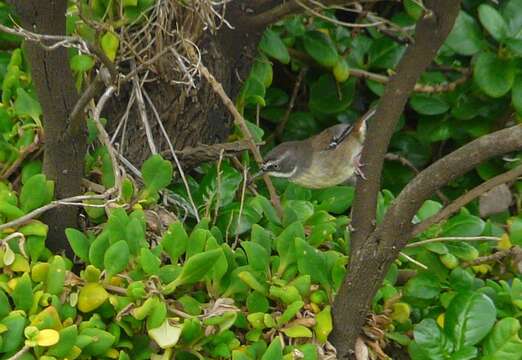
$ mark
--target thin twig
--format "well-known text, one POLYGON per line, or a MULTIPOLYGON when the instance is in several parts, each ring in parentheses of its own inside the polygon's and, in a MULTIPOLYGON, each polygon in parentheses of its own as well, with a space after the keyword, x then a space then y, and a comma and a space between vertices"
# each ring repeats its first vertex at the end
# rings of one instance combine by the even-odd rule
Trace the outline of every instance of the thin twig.
POLYGON ((462 267, 476 266, 481 264, 493 262, 497 262, 507 257, 513 257, 522 255, 522 249, 516 245, 511 248, 499 251, 493 254, 479 257, 471 261, 466 262, 462 263, 462 267))
MULTIPOLYGON (((151 128, 150 123, 149 123, 144 100, 140 82, 138 75, 133 77, 133 89, 138 107, 139 114, 144 127, 147 140, 150 150, 152 154, 157 154, 157 150, 154 141, 151 128)), ((134 62, 132 62, 132 70, 136 69, 136 66, 134 62)))
POLYGON ((297 4, 303 8, 312 15, 319 18, 327 21, 333 24, 346 27, 355 28, 361 28, 374 27, 383 24, 382 20, 371 23, 350 23, 326 16, 306 5, 299 0, 294 0, 297 4))
POLYGON ((169 149, 177 167, 181 178, 187 192, 191 206, 193 207, 194 215, 199 223, 200 221, 199 215, 191 193, 189 185, 182 167, 180 162, 177 156, 173 145, 163 124, 159 114, 151 99, 145 90, 142 91, 149 104, 157 121, 163 135, 169 147, 169 149))
POLYGON ((103 109, 105 105, 108 100, 112 95, 117 88, 114 86, 109 86, 104 93, 100 98, 93 112, 92 118, 95 124, 98 131, 98 137, 101 143, 106 147, 110 157, 113 169, 115 181, 113 189, 110 189, 110 191, 116 190, 119 198, 120 195, 122 181, 117 159, 117 153, 112 145, 108 134, 105 129, 100 120, 100 116, 103 109))
POLYGON ((239 241, 239 230, 241 222, 242 212, 243 214, 244 203, 245 199, 246 187, 248 180, 248 176, 247 178, 248 172, 247 167, 244 167, 243 176, 243 184, 241 193, 240 204, 239 212, 238 217, 236 232, 235 240, 232 246, 233 250, 234 249, 236 248, 239 241))
POLYGON ((30 350, 30 347, 26 345, 24 345, 24 347, 17 352, 12 356, 7 359, 8 360, 17 360, 21 358, 22 358, 22 356, 30 350))
POLYGON ((37 135, 32 143, 25 148, 20 149, 18 156, 14 162, 8 167, 3 169, 0 175, 0 179, 4 180, 9 178, 19 167, 29 154, 33 153, 35 150, 39 149, 41 141, 39 135, 37 135))
POLYGON ((0 225, 0 231, 8 228, 22 225, 46 212, 52 209, 59 207, 86 200, 106 199, 110 196, 110 192, 108 190, 106 193, 99 195, 82 195, 66 198, 59 200, 53 201, 46 205, 36 209, 28 213, 23 216, 9 222, 0 225))
MULTIPOLYGON (((391 161, 395 161, 399 162, 406 167, 407 167, 415 173, 413 174, 417 174, 420 172, 417 168, 411 161, 404 157, 397 154, 392 153, 388 153, 385 155, 385 159, 391 161)), ((441 201, 445 204, 449 203, 449 199, 444 195, 440 189, 439 188, 436 192, 437 196, 441 199, 441 201)))
POLYGON ((499 185, 512 181, 522 175, 522 165, 520 165, 515 168, 497 176, 479 185, 456 199, 450 204, 436 214, 428 218, 415 226, 412 231, 410 237, 413 237, 425 231, 432 225, 440 222, 458 211, 467 204, 484 193, 499 185))
POLYGON ((440 242, 444 242, 477 241, 499 241, 500 239, 499 237, 485 236, 477 236, 475 237, 441 237, 424 240, 408 244, 405 248, 411 248, 420 247, 430 243, 440 242))
MULTIPOLYGON (((304 77, 307 71, 307 67, 303 67, 299 73, 293 89, 291 97, 289 103, 282 120, 276 129, 272 136, 276 136, 279 140, 289 119, 289 117, 295 105, 295 102, 299 93, 299 90, 304 77)), ((266 142, 271 142, 268 138, 266 142)))
POLYGON ((0 23, 0 31, 10 34, 22 37, 26 40, 36 42, 43 48, 49 51, 64 47, 74 48, 78 49, 84 53, 89 53, 89 49, 85 40, 78 36, 64 36, 58 35, 38 34, 27 30, 16 24, 11 28, 0 23), (52 45, 46 45, 46 42, 52 42, 52 45))
POLYGON ((213 222, 214 226, 217 220, 220 204, 221 198, 221 175, 222 177, 221 166, 222 162, 224 153, 224 149, 221 149, 219 157, 217 164, 216 177, 217 177, 216 182, 217 186, 216 195, 216 201, 214 211, 213 222))
POLYGON ((420 262, 411 257, 403 252, 399 252, 399 254, 412 263, 420 267, 425 270, 428 270, 428 267, 420 262))
POLYGON ((84 111, 89 102, 100 93, 102 92, 104 83, 102 73, 103 69, 100 69, 100 71, 91 82, 84 91, 74 106, 74 107, 68 118, 66 126, 70 128, 72 133, 77 133, 79 128, 83 124, 84 120, 84 111))

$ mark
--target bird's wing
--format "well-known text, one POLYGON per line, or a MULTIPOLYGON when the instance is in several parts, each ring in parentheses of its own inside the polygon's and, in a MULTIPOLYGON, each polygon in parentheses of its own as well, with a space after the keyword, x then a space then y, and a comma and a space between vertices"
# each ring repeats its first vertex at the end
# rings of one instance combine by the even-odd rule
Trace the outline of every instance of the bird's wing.
POLYGON ((334 149, 347 138, 349 134, 353 131, 354 127, 351 125, 339 125, 332 128, 332 135, 330 139, 330 141, 328 145, 328 149, 334 149))

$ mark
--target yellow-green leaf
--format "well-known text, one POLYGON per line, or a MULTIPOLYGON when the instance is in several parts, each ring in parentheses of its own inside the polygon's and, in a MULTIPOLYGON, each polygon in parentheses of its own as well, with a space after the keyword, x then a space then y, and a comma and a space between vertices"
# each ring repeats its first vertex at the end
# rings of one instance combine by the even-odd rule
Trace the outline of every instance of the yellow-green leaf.
POLYGON ((100 306, 105 302, 109 295, 102 285, 98 283, 88 283, 79 291, 78 306, 79 310, 85 313, 90 312, 94 310, 100 306))
POLYGON ((39 332, 35 339, 36 343, 40 346, 47 347, 57 344, 60 338, 59 332, 55 330, 51 329, 44 329, 39 332))

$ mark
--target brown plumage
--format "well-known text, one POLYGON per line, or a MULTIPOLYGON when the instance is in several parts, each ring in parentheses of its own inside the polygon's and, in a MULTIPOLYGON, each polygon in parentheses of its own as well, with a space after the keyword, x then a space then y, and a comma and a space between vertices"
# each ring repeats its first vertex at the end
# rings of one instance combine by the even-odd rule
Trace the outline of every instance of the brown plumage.
POLYGON ((366 121, 374 114, 374 110, 370 110, 353 125, 341 124, 330 127, 320 133, 302 141, 292 141, 283 143, 277 146, 268 153, 262 166, 262 172, 277 177, 286 178, 290 181, 307 188, 323 188, 341 184, 351 179, 355 173, 361 174, 359 167, 359 158, 366 132, 366 121))

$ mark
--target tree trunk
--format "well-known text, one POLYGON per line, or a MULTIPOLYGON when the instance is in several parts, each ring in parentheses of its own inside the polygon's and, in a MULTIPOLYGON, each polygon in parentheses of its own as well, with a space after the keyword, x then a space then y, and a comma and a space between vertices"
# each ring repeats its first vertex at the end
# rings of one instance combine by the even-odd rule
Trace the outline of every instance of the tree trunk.
MULTIPOLYGON (((69 67, 67 49, 61 48, 51 51, 44 50, 39 44, 27 40, 24 45, 33 80, 43 112, 44 138, 44 154, 43 169, 47 178, 55 181, 55 198, 59 199, 77 195, 81 192, 80 186, 83 173, 83 164, 86 148, 86 126, 84 121, 69 123, 68 118, 78 98, 72 74, 69 67)), ((15 2, 16 9, 21 19, 23 27, 31 31, 42 34, 65 35, 65 16, 67 1, 63 0, 21 0, 15 2)), ((77 208, 63 207, 46 212, 44 222, 50 226, 46 245, 54 252, 58 253, 64 251, 70 256, 71 252, 64 234, 65 227, 77 227, 77 208)))

